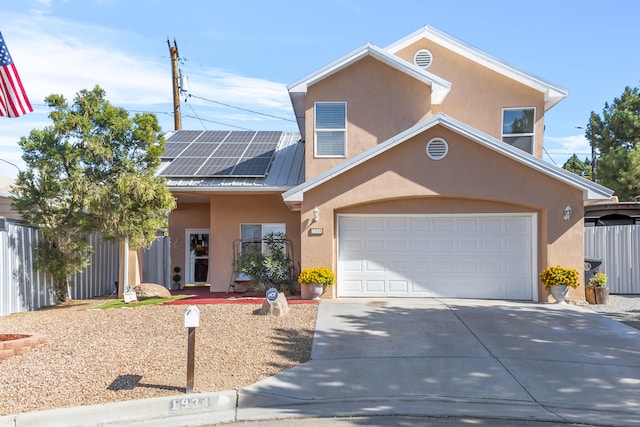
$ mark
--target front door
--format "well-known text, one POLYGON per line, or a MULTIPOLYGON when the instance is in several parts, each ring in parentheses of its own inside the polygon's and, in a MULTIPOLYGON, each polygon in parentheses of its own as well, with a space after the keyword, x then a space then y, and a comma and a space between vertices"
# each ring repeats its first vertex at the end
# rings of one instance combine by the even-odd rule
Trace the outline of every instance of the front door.
POLYGON ((186 251, 185 258, 185 285, 188 286, 209 284, 208 276, 209 270, 209 250, 210 246, 208 229, 186 229, 185 247, 186 251))

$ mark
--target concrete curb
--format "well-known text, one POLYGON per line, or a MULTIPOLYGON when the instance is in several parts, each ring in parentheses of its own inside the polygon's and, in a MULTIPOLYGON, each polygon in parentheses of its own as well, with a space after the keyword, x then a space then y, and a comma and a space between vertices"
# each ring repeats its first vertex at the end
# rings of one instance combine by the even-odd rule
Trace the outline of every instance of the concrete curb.
POLYGON ((237 391, 223 391, 135 400, 96 405, 74 407, 32 412, 0 417, 0 427, 39 427, 43 426, 52 427, 93 427, 113 425, 123 425, 141 427, 145 426, 162 425, 167 427, 211 424, 234 421, 236 417, 237 397, 237 391))

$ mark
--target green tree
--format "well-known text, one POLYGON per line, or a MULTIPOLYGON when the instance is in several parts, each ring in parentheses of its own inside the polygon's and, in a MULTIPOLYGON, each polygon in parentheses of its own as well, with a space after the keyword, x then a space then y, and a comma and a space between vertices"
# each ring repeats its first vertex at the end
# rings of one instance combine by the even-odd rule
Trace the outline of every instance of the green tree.
POLYGON ((14 189, 16 196, 13 204, 28 222, 41 230, 43 239, 38 246, 36 262, 38 267, 53 275, 57 295, 61 299, 65 299, 70 277, 87 265, 91 249, 88 240, 89 233, 96 231, 113 240, 127 239, 133 248, 149 245, 155 238, 157 228, 166 227, 167 215, 175 206, 175 202, 163 180, 154 176, 164 149, 164 139, 155 115, 144 113, 130 117, 126 110, 111 105, 105 98, 105 92, 98 85, 92 90, 80 90, 71 105, 60 95, 50 95, 44 100, 52 110, 49 115, 53 123, 42 130, 33 130, 27 138, 21 138, 20 144, 28 170, 19 174, 14 189))
POLYGON ((587 158, 583 161, 579 160, 575 152, 565 163, 562 167, 567 170, 575 174, 590 180, 592 179, 591 159, 587 158))
POLYGON ((596 158, 596 174, 597 182, 612 189, 621 201, 629 201, 640 194, 640 89, 626 87, 622 95, 610 104, 606 102, 601 116, 592 111, 585 133, 586 137, 597 150, 599 154, 596 158))

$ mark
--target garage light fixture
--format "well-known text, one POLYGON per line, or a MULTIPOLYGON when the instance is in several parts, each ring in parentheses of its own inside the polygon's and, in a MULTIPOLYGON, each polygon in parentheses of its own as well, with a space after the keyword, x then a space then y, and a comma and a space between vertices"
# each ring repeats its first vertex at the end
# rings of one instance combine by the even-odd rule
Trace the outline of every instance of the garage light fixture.
POLYGON ((317 207, 315 207, 313 211, 313 222, 318 222, 319 220, 319 211, 317 207))
POLYGON ((563 219, 566 221, 568 221, 571 217, 572 213, 572 209, 569 204, 565 207, 564 211, 564 215, 563 219))

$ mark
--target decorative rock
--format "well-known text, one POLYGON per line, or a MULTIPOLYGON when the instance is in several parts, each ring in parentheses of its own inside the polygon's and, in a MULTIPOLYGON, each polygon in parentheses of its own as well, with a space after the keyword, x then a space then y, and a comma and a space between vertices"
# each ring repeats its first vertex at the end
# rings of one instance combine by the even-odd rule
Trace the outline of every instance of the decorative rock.
POLYGON ((167 298, 171 297, 170 291, 163 286, 158 284, 150 283, 142 283, 135 287, 136 296, 138 300, 155 297, 163 298, 167 298))
POLYGON ((265 300, 260 310, 259 309, 259 314, 264 315, 270 315, 278 317, 286 315, 289 311, 289 307, 287 299, 283 293, 279 293, 277 299, 273 303, 269 303, 269 301, 265 300))

